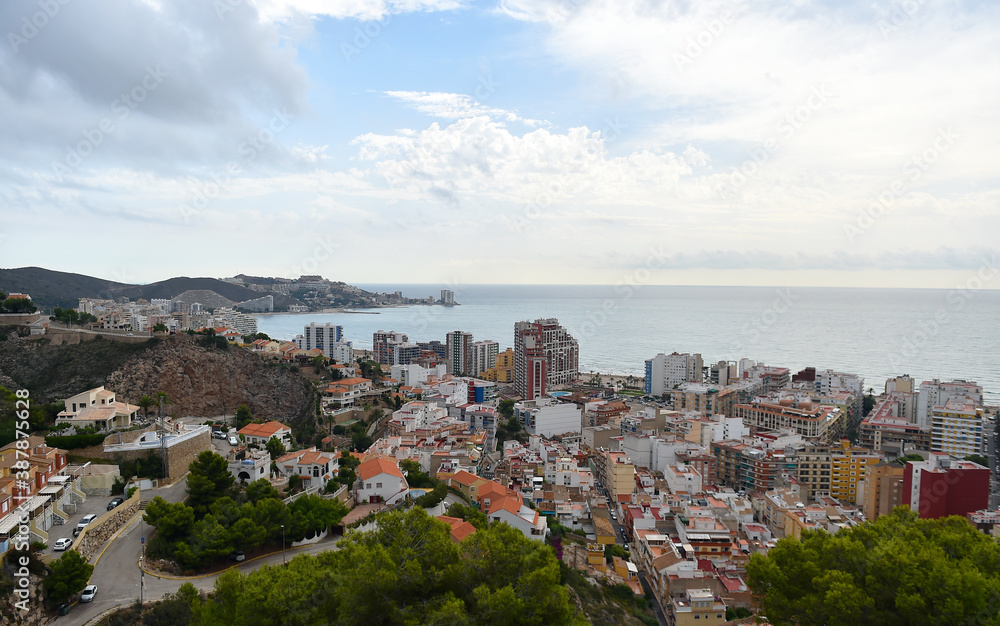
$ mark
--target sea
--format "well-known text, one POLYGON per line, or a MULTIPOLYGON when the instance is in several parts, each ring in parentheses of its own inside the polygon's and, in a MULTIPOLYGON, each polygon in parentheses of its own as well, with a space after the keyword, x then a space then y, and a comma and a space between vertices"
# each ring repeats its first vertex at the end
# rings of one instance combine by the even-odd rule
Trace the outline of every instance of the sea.
POLYGON ((258 329, 276 339, 292 339, 310 322, 339 324, 356 348, 371 349, 373 332, 380 330, 406 333, 410 341, 445 340, 445 333, 456 330, 471 332, 476 340, 495 339, 502 350, 513 345, 514 322, 555 317, 580 343, 580 372, 643 376, 645 360, 661 352, 701 353, 705 364, 749 358, 768 365, 790 368, 793 373, 810 366, 864 376, 865 386, 881 393, 886 379, 907 373, 918 381, 934 379, 975 381, 983 387, 986 404, 1000 405, 1000 290, 753 287, 618 285, 497 285, 367 284, 358 286, 369 291, 400 292, 406 297, 439 298, 441 289, 452 289, 458 306, 427 305, 371 309, 329 314, 259 314, 258 329))

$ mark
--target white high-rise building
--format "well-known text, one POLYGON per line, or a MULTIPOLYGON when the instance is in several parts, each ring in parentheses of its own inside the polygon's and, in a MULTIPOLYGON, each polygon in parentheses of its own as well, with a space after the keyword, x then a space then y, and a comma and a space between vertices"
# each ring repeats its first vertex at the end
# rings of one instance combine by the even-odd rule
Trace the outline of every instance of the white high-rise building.
POLYGON ((484 373, 485 371, 494 367, 496 362, 496 358, 499 352, 499 346, 498 342, 490 340, 486 340, 471 343, 471 365, 469 369, 469 375, 478 377, 484 373))
POLYGON ((938 378, 931 381, 925 381, 920 384, 917 408, 917 425, 926 426, 930 425, 930 417, 934 407, 943 407, 951 400, 959 400, 972 402, 976 407, 981 407, 983 402, 982 387, 974 382, 959 380, 943 383, 938 378))
POLYGON ((660 396, 672 390, 675 386, 688 382, 702 382, 703 376, 703 362, 701 354, 675 353, 668 355, 659 352, 654 358, 645 360, 645 391, 646 395, 660 396))

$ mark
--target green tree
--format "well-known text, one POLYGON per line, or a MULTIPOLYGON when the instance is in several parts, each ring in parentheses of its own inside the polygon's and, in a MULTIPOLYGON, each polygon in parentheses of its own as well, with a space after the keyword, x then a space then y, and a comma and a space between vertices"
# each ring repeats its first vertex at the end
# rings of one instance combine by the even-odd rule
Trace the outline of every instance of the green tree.
POLYGON ((59 558, 50 564, 51 571, 44 581, 48 602, 52 605, 57 605, 68 601, 86 586, 94 569, 76 550, 68 550, 59 558))
POLYGON ((317 355, 311 359, 311 364, 316 370, 318 372, 323 368, 327 360, 325 356, 321 355, 317 355))
POLYGON ((233 525, 231 529, 231 534, 233 543, 236 548, 244 550, 250 550, 261 546, 264 542, 266 538, 266 529, 260 526, 251 518, 244 517, 237 520, 233 525))
POLYGON ((177 542, 174 554, 175 560, 187 569, 201 569, 217 558, 227 555, 234 550, 229 531, 210 514, 206 514, 204 518, 196 522, 193 526, 188 540, 177 542))
POLYGON ((277 459, 285 453, 285 449, 284 445, 280 439, 272 436, 266 443, 265 447, 270 455, 271 459, 277 459))
POLYGON ((252 503, 256 503, 267 498, 280 499, 280 494, 274 486, 266 478, 262 478, 247 484, 245 489, 245 493, 248 499, 252 503))
POLYGON ((407 483, 412 487, 418 488, 421 487, 433 487, 438 482, 421 470, 419 463, 409 459, 405 459, 400 462, 400 467, 406 474, 407 483))
POLYGON ((987 468, 990 468, 990 464, 989 460, 985 457, 981 455, 975 454, 965 456, 965 460, 970 461, 987 468))
POLYGON ((346 485, 349 489, 357 480, 357 475, 354 469, 347 467, 341 467, 339 471, 336 480, 342 485, 346 485))
POLYGON ((515 402, 511 399, 504 399, 499 404, 499 410, 500 414, 503 418, 508 420, 512 418, 514 414, 514 408, 515 402))
POLYGON ((253 421, 253 417, 249 408, 246 404, 241 404, 236 411, 235 418, 237 430, 241 429, 253 421))
POLYGON ((753 592, 763 598, 763 612, 773 624, 857 624, 861 625, 946 624, 1000 624, 996 607, 1000 605, 1000 542, 979 532, 963 518, 920 519, 907 507, 899 507, 891 514, 832 535, 822 531, 803 531, 802 540, 783 539, 765 555, 753 554, 747 567, 748 582, 753 592))
POLYGON ((225 493, 232 485, 235 479, 229 471, 227 461, 219 455, 211 451, 203 451, 189 466, 189 471, 187 481, 188 504, 194 509, 196 516, 200 518, 206 514, 214 501, 225 493))
POLYGON ((137 405, 143 412, 144 417, 148 417, 149 409, 155 406, 156 402, 150 395, 144 395, 137 401, 137 405))
POLYGON ((456 502, 449 506, 446 512, 448 516, 456 517, 465 520, 474 526, 478 531, 487 528, 489 524, 486 514, 475 507, 456 502))

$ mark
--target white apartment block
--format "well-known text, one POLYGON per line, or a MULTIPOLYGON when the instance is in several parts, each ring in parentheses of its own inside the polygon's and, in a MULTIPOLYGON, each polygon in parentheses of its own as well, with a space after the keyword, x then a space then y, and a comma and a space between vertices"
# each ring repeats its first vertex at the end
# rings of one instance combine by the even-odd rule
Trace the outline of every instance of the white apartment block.
POLYGON ((931 409, 931 451, 947 453, 961 459, 972 454, 983 454, 983 419, 982 410, 971 401, 959 399, 951 399, 943 406, 936 406, 931 409))
POLYGON ((931 426, 931 415, 935 407, 942 407, 952 400, 968 401, 981 408, 983 403, 982 387, 974 382, 959 380, 942 383, 938 378, 931 381, 923 381, 920 386, 917 408, 917 424, 921 426, 931 426))
POLYGON ((653 358, 645 361, 645 391, 646 395, 660 396, 671 390, 676 386, 686 382, 701 382, 703 378, 703 360, 701 354, 675 353, 668 355, 660 353, 653 358))
POLYGON ((470 347, 470 351, 471 361, 469 367, 468 374, 477 377, 482 375, 485 371, 494 367, 496 362, 496 358, 499 352, 499 346, 498 342, 491 340, 485 340, 483 341, 473 342, 470 347))
POLYGON ((514 415, 522 424, 529 433, 545 437, 550 437, 567 433, 581 433, 582 426, 581 419, 581 409, 572 404, 559 402, 545 397, 514 404, 514 415))
POLYGON ((431 368, 426 368, 417 364, 411 364, 407 365, 392 365, 390 368, 390 376, 404 386, 418 387, 424 385, 432 376, 441 379, 447 372, 447 368, 445 364, 440 364, 431 368))

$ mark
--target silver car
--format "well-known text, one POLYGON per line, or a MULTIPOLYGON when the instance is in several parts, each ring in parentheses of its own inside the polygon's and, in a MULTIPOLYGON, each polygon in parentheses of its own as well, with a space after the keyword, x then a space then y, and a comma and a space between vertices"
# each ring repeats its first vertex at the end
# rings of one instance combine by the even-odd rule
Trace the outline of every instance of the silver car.
POLYGON ((97 593, 98 589, 96 585, 88 585, 84 589, 80 598, 80 602, 92 602, 97 593))

